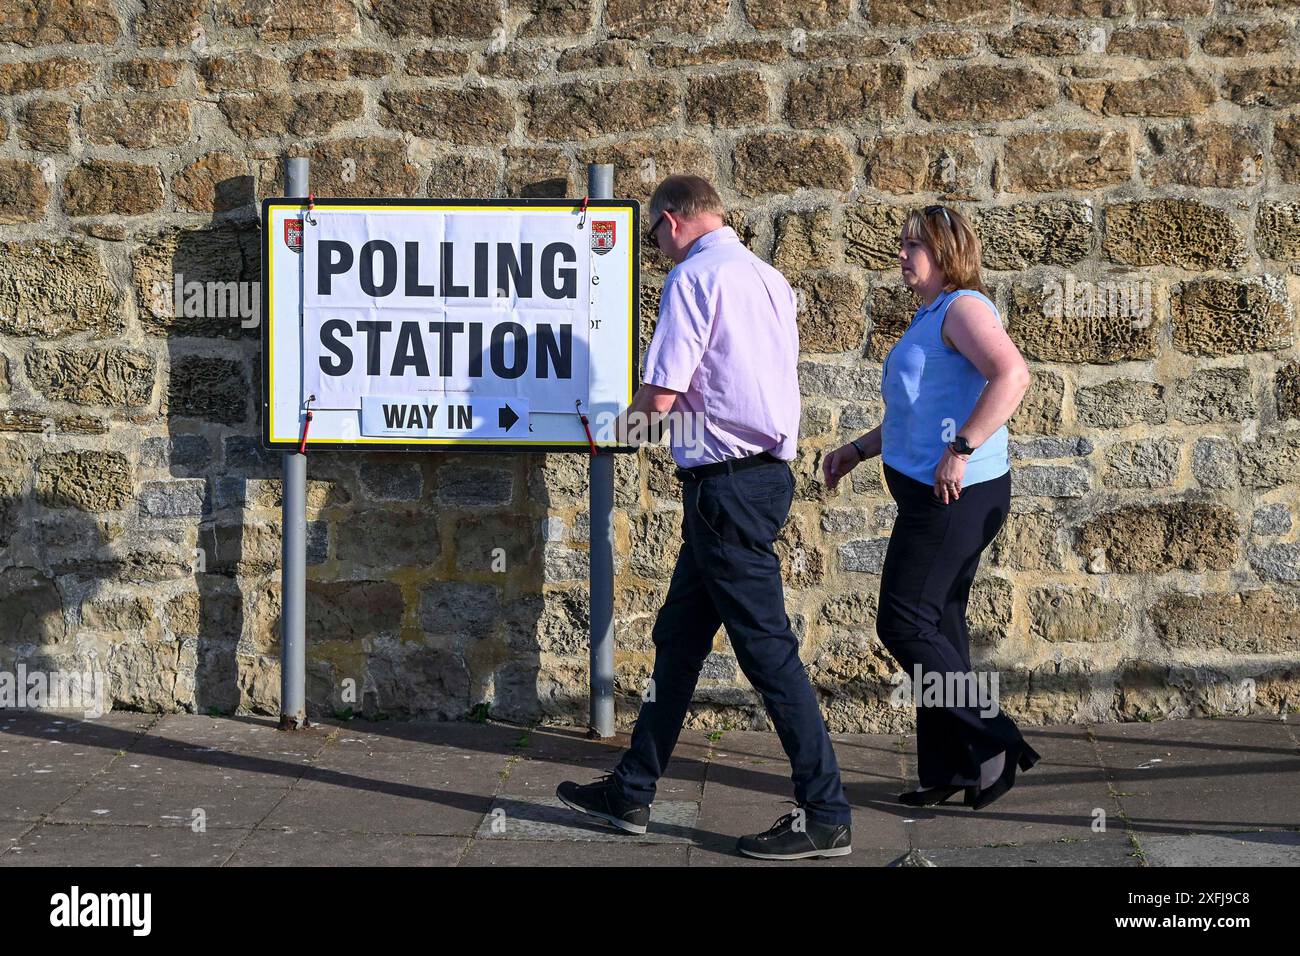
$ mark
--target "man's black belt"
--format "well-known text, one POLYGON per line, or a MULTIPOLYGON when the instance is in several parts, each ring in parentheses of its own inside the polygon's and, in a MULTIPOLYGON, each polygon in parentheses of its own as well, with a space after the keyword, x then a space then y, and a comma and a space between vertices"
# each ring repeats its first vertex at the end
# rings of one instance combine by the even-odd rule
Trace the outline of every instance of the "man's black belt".
POLYGON ((709 477, 728 473, 732 473, 763 464, 782 462, 784 460, 772 455, 768 450, 755 455, 743 458, 725 460, 720 462, 697 466, 686 469, 678 467, 675 473, 677 478, 682 481, 696 481, 709 477))

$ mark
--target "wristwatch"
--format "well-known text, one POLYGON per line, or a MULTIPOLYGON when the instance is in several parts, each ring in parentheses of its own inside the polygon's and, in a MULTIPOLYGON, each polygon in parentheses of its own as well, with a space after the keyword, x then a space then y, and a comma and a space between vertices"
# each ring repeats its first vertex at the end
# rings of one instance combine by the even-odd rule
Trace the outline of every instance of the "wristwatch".
POLYGON ((860 444, 859 444, 857 439, 852 439, 850 443, 858 453, 860 461, 865 461, 867 457, 864 450, 860 444))
POLYGON ((958 455, 969 455, 979 446, 971 446, 963 435, 957 435, 953 442, 949 443, 948 448, 958 455))

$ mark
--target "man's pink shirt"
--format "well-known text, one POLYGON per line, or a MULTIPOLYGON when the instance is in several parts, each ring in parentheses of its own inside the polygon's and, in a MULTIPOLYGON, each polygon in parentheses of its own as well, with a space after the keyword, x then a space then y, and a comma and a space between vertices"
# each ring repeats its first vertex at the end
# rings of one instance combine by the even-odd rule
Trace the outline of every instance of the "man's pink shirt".
POLYGON ((703 428, 685 434, 679 422, 672 422, 672 455, 679 466, 687 467, 757 454, 766 450, 787 461, 795 459, 800 412, 797 366, 799 352, 795 292, 781 273, 745 248, 732 228, 724 226, 698 237, 685 259, 666 276, 655 333, 646 354, 642 382, 681 392, 671 410, 680 414, 702 413, 703 428))

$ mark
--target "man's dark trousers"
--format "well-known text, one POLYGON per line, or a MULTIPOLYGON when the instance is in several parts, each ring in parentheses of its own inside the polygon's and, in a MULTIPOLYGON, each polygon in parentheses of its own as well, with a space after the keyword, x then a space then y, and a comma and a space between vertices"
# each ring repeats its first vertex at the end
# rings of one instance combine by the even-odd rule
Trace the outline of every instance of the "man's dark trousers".
POLYGON ((630 745, 614 772, 628 798, 644 804, 650 803, 676 743, 704 661, 720 624, 724 625, 742 671, 761 696, 791 764, 795 798, 810 819, 825 823, 851 823, 851 811, 842 789, 838 766, 816 697, 799 656, 799 647, 785 610, 779 559, 772 546, 787 518, 794 494, 794 476, 785 461, 772 461, 737 471, 683 482, 683 540, 669 590, 652 632, 656 651, 651 698, 643 702, 630 745))

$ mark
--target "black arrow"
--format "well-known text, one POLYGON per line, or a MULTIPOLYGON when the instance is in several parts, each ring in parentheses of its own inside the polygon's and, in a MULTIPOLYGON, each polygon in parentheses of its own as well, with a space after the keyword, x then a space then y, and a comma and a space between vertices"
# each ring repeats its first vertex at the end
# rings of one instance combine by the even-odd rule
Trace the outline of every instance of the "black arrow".
POLYGON ((498 411, 499 428, 507 431, 519 420, 519 416, 507 405, 503 403, 502 407, 498 411))

